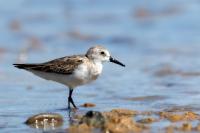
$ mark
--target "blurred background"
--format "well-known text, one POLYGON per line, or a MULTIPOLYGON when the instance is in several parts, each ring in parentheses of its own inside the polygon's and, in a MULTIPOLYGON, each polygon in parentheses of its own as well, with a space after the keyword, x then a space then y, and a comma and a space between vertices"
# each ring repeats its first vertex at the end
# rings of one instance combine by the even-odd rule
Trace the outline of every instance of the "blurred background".
MULTIPOLYGON (((96 44, 100 44, 109 49, 113 56, 128 66, 125 68, 109 63, 105 64, 102 76, 92 84, 80 87, 75 90, 74 97, 75 102, 80 105, 86 102, 96 103, 96 107, 91 109, 102 111, 120 107, 124 108, 140 110, 162 110, 175 107, 200 111, 200 89, 199 85, 200 77, 200 19, 199 15, 200 11, 200 0, 164 0, 160 1, 154 0, 109 0, 21 0, 0 0, 0 128, 2 132, 25 132, 33 130, 22 123, 31 115, 43 112, 57 112, 65 116, 67 116, 65 110, 68 92, 65 86, 55 83, 43 80, 25 71, 17 69, 12 66, 13 63, 30 63, 41 62, 68 55, 77 54, 84 54, 88 48, 96 44)), ((68 126, 67 117, 64 127, 68 126)), ((80 109, 80 111, 86 111, 90 109, 80 109)))

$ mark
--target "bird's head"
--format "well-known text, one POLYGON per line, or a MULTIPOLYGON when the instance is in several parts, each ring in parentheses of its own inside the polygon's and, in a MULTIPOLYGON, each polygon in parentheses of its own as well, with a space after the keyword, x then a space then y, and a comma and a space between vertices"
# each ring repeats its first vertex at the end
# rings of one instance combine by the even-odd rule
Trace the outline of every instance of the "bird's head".
POLYGON ((94 61, 101 62, 110 62, 108 61, 115 63, 124 67, 125 67, 125 65, 112 57, 111 56, 109 52, 106 48, 103 47, 98 45, 99 46, 95 46, 90 48, 89 49, 86 54, 86 56, 90 59, 94 61))

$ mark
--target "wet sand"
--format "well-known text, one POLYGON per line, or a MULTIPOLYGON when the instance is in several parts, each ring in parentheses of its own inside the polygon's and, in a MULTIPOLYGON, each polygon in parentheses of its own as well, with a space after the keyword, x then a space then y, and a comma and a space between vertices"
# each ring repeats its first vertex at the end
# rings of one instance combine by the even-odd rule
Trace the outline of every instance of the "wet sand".
POLYGON ((178 132, 200 132, 200 125, 199 121, 200 119, 200 115, 194 112, 190 111, 182 110, 182 108, 177 108, 176 111, 172 109, 167 111, 142 111, 144 112, 133 110, 125 109, 121 109, 113 109, 110 111, 103 112, 95 111, 89 111, 84 114, 76 109, 72 109, 69 113, 69 118, 70 125, 65 129, 59 129, 63 124, 63 118, 59 114, 45 113, 35 115, 29 118, 25 123, 32 128, 36 128, 38 130, 48 131, 76 133, 80 132, 87 133, 100 133, 98 132, 107 133, 114 133, 137 132, 159 132, 165 132, 169 133, 178 132))

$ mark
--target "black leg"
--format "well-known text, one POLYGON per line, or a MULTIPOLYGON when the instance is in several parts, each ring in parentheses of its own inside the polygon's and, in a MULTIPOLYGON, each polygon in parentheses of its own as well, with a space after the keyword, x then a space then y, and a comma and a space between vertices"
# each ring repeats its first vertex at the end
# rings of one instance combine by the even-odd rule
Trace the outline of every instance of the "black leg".
POLYGON ((69 93, 68 102, 68 109, 70 109, 70 103, 72 103, 73 107, 76 108, 77 108, 72 98, 73 89, 69 89, 69 93))

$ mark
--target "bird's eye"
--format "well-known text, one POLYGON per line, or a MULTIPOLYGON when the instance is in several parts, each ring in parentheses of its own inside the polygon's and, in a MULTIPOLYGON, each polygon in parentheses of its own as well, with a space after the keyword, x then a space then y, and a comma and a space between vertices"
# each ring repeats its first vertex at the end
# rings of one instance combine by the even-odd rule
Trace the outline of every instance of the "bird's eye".
POLYGON ((105 52, 101 51, 103 52, 100 52, 101 55, 105 55, 105 52))

